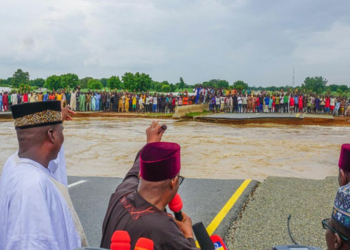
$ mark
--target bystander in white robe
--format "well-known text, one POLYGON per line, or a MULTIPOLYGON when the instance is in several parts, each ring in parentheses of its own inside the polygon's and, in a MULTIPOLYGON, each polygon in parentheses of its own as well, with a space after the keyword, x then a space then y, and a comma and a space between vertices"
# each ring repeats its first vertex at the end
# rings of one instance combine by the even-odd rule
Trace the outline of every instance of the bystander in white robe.
POLYGON ((71 91, 70 106, 73 111, 77 110, 76 109, 76 92, 71 91))
POLYGON ((64 145, 62 145, 61 149, 56 159, 50 162, 48 167, 54 178, 55 179, 66 186, 68 185, 66 167, 65 154, 64 145))
POLYGON ((14 105, 18 104, 17 97, 17 95, 18 94, 14 93, 11 95, 12 105, 14 105))
POLYGON ((73 249, 81 246, 81 240, 68 206, 63 194, 54 183, 53 179, 67 186, 67 180, 64 155, 64 148, 62 147, 57 159, 51 162, 48 169, 36 162, 29 159, 19 158, 17 154, 12 155, 5 163, 0 181, 0 249, 73 249))

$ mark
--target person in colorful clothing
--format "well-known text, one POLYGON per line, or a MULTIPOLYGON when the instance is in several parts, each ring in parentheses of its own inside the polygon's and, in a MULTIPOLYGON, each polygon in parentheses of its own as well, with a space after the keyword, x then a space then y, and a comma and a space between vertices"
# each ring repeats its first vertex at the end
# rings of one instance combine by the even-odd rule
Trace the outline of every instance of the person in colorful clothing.
POLYGON ((326 236, 327 250, 350 250, 350 241, 349 243, 350 235, 350 184, 347 185, 340 187, 337 192, 332 210, 331 217, 323 220, 322 221, 323 228, 326 229, 325 238, 326 236))

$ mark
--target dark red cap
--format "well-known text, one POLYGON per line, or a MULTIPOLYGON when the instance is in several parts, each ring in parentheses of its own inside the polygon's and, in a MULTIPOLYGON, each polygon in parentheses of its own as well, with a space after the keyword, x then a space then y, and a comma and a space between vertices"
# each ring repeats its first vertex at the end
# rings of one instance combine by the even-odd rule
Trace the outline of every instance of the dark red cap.
POLYGON ((341 146, 341 150, 339 160, 338 166, 342 169, 350 172, 350 144, 344 144, 341 146))
POLYGON ((176 143, 164 142, 156 142, 147 144, 143 149, 140 155, 140 174, 143 179, 147 181, 155 182, 170 179, 175 177, 179 173, 181 168, 180 153, 180 145, 176 143))

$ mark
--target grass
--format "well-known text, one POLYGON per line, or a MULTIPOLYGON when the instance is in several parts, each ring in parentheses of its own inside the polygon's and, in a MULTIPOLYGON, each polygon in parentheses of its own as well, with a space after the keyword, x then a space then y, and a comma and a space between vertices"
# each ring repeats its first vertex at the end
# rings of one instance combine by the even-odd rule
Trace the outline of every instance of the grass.
POLYGON ((194 112, 188 113, 187 112, 186 117, 194 117, 202 115, 205 115, 211 113, 210 111, 205 111, 201 112, 194 112))
POLYGON ((187 90, 188 93, 193 93, 193 88, 189 88, 179 89, 177 88, 175 92, 183 92, 187 90))
POLYGON ((148 113, 144 115, 147 117, 155 117, 153 118, 160 117, 172 117, 173 115, 173 113, 148 113))

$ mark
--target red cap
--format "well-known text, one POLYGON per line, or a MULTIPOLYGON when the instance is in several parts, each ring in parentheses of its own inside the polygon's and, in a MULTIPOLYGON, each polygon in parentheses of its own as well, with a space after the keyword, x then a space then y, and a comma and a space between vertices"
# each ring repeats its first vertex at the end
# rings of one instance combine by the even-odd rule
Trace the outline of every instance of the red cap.
POLYGON ((168 205, 170 210, 176 213, 181 211, 183 206, 182 200, 179 194, 177 192, 175 196, 173 199, 168 205))
POLYGON ((143 179, 147 181, 155 182, 170 179, 175 177, 179 173, 181 168, 180 155, 180 148, 179 144, 175 143, 165 142, 154 142, 146 145, 143 149, 140 155, 140 174, 143 179))
POLYGON ((350 144, 344 144, 341 146, 341 150, 339 160, 338 166, 342 169, 350 172, 350 144))
POLYGON ((152 240, 145 238, 142 237, 137 240, 139 241, 137 241, 134 249, 137 250, 153 250, 154 248, 154 242, 152 240))

